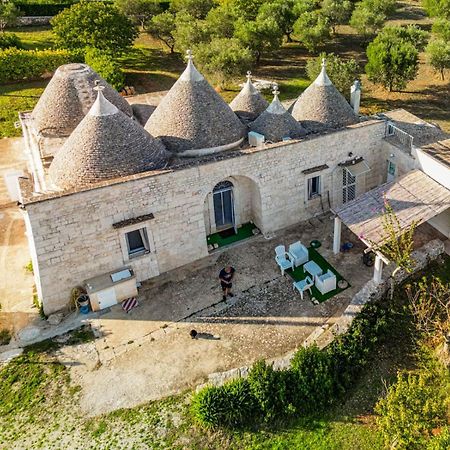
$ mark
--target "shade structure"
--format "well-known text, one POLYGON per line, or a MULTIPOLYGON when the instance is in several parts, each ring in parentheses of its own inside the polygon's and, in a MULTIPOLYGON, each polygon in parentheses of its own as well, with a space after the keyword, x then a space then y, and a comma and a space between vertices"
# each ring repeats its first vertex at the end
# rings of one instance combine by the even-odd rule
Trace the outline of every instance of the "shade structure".
POLYGON ((292 107, 292 114, 295 119, 302 122, 305 127, 314 131, 318 131, 329 128, 341 128, 358 122, 358 117, 355 113, 350 105, 333 84, 326 73, 326 69, 325 60, 323 60, 321 72, 314 82, 303 92, 292 107))
POLYGON ((230 104, 231 108, 241 120, 243 123, 247 123, 256 119, 269 105, 267 101, 255 87, 251 80, 251 72, 247 72, 247 80, 242 89, 230 104))
POLYGON ((245 127, 229 106, 202 76, 194 66, 191 53, 189 51, 187 68, 162 100, 145 125, 145 129, 155 137, 160 137, 167 149, 174 153, 184 156, 198 156, 217 152, 238 146, 243 140, 245 132, 245 127))
POLYGON ((126 176, 146 171, 161 169, 168 163, 168 153, 162 143, 155 139, 135 121, 126 115, 104 97, 101 89, 99 89, 97 98, 91 109, 57 153, 51 164, 49 171, 51 180, 58 188, 65 189, 78 188, 104 180, 126 176))
POLYGON ((335 213, 346 225, 354 233, 369 247, 377 247, 383 244, 386 239, 382 220, 386 200, 389 204, 399 221, 402 230, 407 231, 413 223, 420 224, 450 208, 450 191, 420 170, 414 170, 402 176, 398 180, 383 184, 336 209, 335 213))
POLYGON ((274 142, 278 142, 287 139, 297 139, 307 134, 305 130, 300 123, 296 121, 280 102, 278 97, 279 93, 277 84, 276 86, 275 84, 273 93, 274 97, 272 102, 262 114, 253 122, 249 124, 249 129, 264 135, 266 140, 274 142))

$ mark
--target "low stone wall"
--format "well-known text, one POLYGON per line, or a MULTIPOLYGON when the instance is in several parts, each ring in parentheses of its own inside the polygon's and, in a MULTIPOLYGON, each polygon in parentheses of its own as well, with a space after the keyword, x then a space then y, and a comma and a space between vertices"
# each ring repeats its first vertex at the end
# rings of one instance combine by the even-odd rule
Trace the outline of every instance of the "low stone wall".
MULTIPOLYGON (((350 303, 340 318, 336 321, 332 327, 320 326, 315 329, 302 344, 305 348, 315 343, 319 348, 323 348, 330 344, 337 335, 345 333, 350 326, 354 318, 359 314, 366 303, 377 300, 383 297, 389 289, 390 284, 389 277, 380 284, 376 284, 372 279, 368 282, 355 294, 350 303)), ((395 277, 397 284, 403 282, 410 276, 422 270, 432 261, 438 258, 445 250, 444 243, 440 240, 436 239, 429 242, 419 249, 412 253, 412 257, 416 264, 412 273, 408 273, 405 271, 398 271, 395 277)), ((219 372, 210 374, 207 382, 198 386, 197 391, 207 385, 220 386, 229 380, 247 376, 251 366, 245 366, 223 372, 219 372)), ((293 357, 296 351, 293 351, 282 357, 270 361, 273 365, 274 369, 279 370, 288 368, 293 357)))
POLYGON ((51 20, 53 16, 22 16, 17 19, 17 26, 21 27, 32 26, 38 26, 49 25, 51 20))

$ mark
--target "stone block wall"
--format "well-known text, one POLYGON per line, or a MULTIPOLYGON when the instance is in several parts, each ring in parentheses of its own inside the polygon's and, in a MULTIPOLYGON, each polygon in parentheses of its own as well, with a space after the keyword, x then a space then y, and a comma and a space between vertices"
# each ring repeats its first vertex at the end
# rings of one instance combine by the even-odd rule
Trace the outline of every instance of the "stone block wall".
POLYGON ((315 199, 308 201, 306 195, 308 175, 303 174, 303 170, 327 164, 329 168, 313 174, 322 176, 323 197, 329 192, 331 206, 337 206, 342 200, 342 177, 336 176, 340 169, 337 164, 349 159, 349 151, 355 156, 363 156, 373 171, 363 181, 363 190, 373 187, 372 183, 380 182, 379 162, 384 158, 382 142, 384 135, 384 121, 370 121, 342 130, 301 141, 260 150, 249 150, 234 158, 219 160, 158 174, 143 175, 130 180, 65 195, 25 201, 25 209, 32 231, 39 276, 38 293, 48 314, 63 308, 68 301, 71 288, 88 278, 130 264, 140 281, 189 263, 207 255, 205 212, 206 198, 217 183, 227 178, 236 180, 245 210, 242 217, 246 222, 250 215, 264 233, 277 230, 307 219, 328 209, 328 202, 315 199), (130 259, 124 246, 124 232, 145 227, 150 243, 150 252, 130 259), (152 213, 155 218, 124 228, 115 229, 112 224, 152 213))

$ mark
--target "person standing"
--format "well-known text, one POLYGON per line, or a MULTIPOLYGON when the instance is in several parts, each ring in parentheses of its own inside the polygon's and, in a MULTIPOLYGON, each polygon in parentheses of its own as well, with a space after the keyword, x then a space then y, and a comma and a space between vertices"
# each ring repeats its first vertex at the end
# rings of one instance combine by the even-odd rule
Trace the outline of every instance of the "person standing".
POLYGON ((231 266, 227 266, 221 270, 219 274, 219 278, 221 285, 223 293, 223 300, 225 301, 227 297, 228 296, 232 297, 234 296, 232 292, 231 293, 232 285, 232 280, 234 276, 235 272, 235 269, 231 266))

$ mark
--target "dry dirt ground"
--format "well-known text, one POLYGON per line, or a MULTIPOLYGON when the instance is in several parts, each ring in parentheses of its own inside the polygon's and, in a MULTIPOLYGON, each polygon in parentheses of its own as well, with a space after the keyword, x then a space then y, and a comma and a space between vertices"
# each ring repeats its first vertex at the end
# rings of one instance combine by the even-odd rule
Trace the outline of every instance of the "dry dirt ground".
POLYGON ((22 139, 17 138, 11 139, 0 139, 0 302, 1 306, 0 313, 0 329, 7 328, 13 332, 18 330, 37 318, 37 313, 32 303, 34 282, 32 274, 26 271, 24 267, 29 263, 30 258, 25 231, 25 226, 21 211, 9 198, 4 179, 4 174, 11 169, 26 170, 26 160, 22 150, 22 139))
POLYGON ((268 359, 282 356, 299 347, 308 335, 319 326, 330 323, 343 312, 353 295, 372 275, 372 270, 361 263, 362 247, 347 229, 342 238, 356 245, 350 253, 334 256, 331 249, 333 220, 329 214, 281 231, 271 241, 259 236, 206 258, 193 267, 182 268, 143 286, 140 297, 140 306, 127 315, 118 305, 90 322, 93 328, 100 337, 80 351, 70 347, 62 348, 59 359, 70 367, 72 379, 82 387, 81 406, 90 416, 164 397, 202 383, 210 373, 247 365, 260 358, 268 359), (324 244, 319 250, 351 284, 350 288, 322 304, 315 306, 305 297, 304 302, 293 290, 289 276, 282 277, 274 261, 274 247, 280 243, 288 244, 300 239, 307 244, 317 237, 324 244), (217 277, 219 270, 229 262, 237 269, 234 298, 223 303, 217 277), (194 328, 200 333, 200 339, 190 339, 189 331, 194 328))

